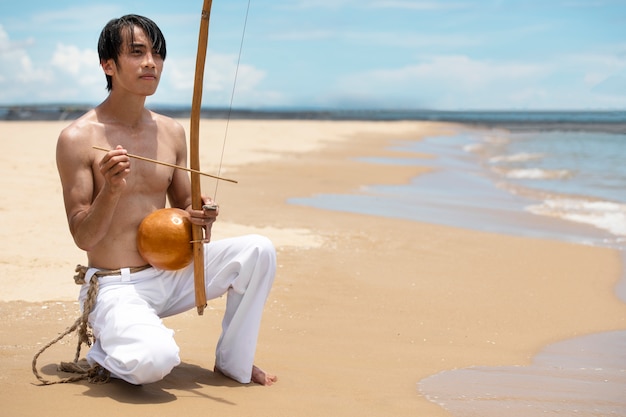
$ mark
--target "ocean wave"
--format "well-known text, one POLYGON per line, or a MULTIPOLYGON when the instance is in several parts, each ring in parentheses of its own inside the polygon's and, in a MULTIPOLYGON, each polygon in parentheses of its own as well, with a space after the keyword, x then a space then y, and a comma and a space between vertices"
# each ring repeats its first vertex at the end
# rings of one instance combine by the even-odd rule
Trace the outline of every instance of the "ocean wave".
POLYGON ((540 204, 526 207, 528 211, 535 214, 556 217, 575 222, 580 223, 588 224, 609 232, 615 236, 626 237, 626 204, 622 204, 605 201, 592 201, 567 198, 547 199, 540 204))
POLYGON ((474 152, 478 152, 482 151, 485 147, 484 144, 478 143, 471 143, 473 144, 468 144, 463 146, 463 149, 464 151, 469 153, 474 152))
POLYGON ((536 168, 530 169, 523 169, 503 170, 502 174, 507 178, 512 179, 563 179, 567 178, 571 176, 571 172, 567 170, 547 170, 536 168))
POLYGON ((528 161, 541 159, 545 156, 540 153, 518 153, 511 155, 503 155, 491 157, 489 160, 490 163, 513 162, 526 162, 528 161))
POLYGON ((484 136, 483 141, 491 145, 504 145, 510 143, 510 138, 503 136, 484 136))

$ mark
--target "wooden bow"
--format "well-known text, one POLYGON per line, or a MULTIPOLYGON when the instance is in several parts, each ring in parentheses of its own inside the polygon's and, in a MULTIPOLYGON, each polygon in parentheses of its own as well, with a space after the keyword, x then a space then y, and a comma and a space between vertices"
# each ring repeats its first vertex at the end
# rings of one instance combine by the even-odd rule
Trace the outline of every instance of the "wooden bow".
MULTIPOLYGON (((199 126, 201 109, 203 82, 204 71, 208 41, 208 32, 212 0, 204 0, 200 24, 198 47, 196 63, 190 125, 190 166, 192 170, 200 171, 199 145, 199 126)), ((195 302, 198 314, 202 315, 207 304, 205 287, 204 268, 204 231, 202 226, 193 224, 192 227, 194 271, 195 302)), ((202 210, 203 203, 201 193, 200 174, 191 171, 191 184, 192 210, 202 210)))

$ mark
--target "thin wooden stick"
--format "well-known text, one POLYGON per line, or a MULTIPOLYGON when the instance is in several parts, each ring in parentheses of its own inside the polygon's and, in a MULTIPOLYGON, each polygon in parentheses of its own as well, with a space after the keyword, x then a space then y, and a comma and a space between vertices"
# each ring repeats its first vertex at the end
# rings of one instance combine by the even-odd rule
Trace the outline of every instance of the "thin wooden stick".
MULTIPOLYGON (((149 162, 174 168, 197 174, 202 175, 220 180, 227 181, 233 183, 238 183, 236 180, 225 178, 218 176, 199 171, 194 169, 188 168, 173 164, 145 157, 127 153, 126 155, 131 158, 149 162)), ((109 152, 109 149, 97 146, 92 146, 93 149, 109 152)))

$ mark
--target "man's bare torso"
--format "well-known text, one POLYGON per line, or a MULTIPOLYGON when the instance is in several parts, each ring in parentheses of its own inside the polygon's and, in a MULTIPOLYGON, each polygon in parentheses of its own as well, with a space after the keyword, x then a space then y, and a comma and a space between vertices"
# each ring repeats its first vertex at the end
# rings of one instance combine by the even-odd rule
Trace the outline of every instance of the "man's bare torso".
MULTIPOLYGON (((106 153, 92 148, 94 145, 113 150, 118 144, 130 153, 174 164, 181 163, 181 154, 186 153, 182 128, 171 119, 146 111, 141 123, 135 126, 127 126, 99 113, 96 108, 69 126, 62 135, 68 136, 73 145, 63 149, 72 149, 73 155, 61 155, 62 159, 67 161, 82 173, 68 180, 77 182, 73 186, 78 188, 77 193, 90 193, 88 202, 84 200, 78 206, 85 208, 86 203, 92 204, 106 182, 100 171, 100 162, 106 153)), ((133 159, 130 163, 130 173, 126 179, 126 184, 112 214, 112 220, 105 235, 87 253, 90 266, 109 269, 144 265, 147 263, 138 252, 136 244, 137 228, 145 216, 156 209, 164 207, 175 173, 173 168, 133 159)), ((75 207, 66 207, 70 219, 74 210, 81 211, 75 207)))

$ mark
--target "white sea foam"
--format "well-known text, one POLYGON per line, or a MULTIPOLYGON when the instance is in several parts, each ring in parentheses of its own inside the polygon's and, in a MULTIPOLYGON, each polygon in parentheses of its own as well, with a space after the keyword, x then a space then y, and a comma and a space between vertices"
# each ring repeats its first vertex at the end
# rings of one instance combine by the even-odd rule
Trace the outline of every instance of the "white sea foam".
POLYGON ((489 163, 513 162, 523 162, 540 159, 544 157, 544 155, 539 153, 518 153, 511 155, 505 155, 495 156, 489 159, 489 163))
POLYGON ((484 144, 480 143, 471 143, 473 144, 468 144, 462 147, 465 152, 477 152, 481 151, 485 148, 484 144))
POLYGON ((581 223, 592 225, 600 229, 605 230, 616 236, 626 237, 626 204, 622 204, 604 201, 591 201, 568 198, 557 198, 553 199, 549 199, 540 204, 536 205, 528 206, 527 210, 535 214, 557 217, 571 221, 581 223))
POLYGON ((514 179, 562 179, 570 177, 571 173, 567 170, 545 170, 537 168, 531 169, 516 169, 505 171, 504 173, 507 178, 514 179))
POLYGON ((506 144, 510 142, 510 139, 506 137, 502 136, 485 136, 483 140, 487 143, 495 145, 502 145, 506 144))

